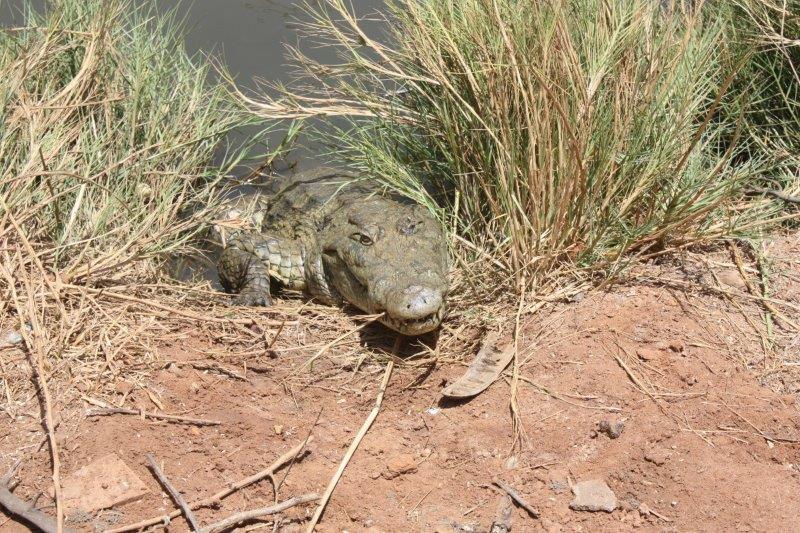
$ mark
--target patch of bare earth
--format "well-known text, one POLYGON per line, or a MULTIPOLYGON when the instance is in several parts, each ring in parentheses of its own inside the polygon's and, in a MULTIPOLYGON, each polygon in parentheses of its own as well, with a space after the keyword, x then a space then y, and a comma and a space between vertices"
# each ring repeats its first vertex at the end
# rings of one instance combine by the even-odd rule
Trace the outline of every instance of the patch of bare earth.
MULTIPOLYGON (((516 506, 511 516, 512 531, 800 531, 800 428, 798 332, 791 324, 800 320, 800 310, 778 304, 782 317, 765 318, 765 306, 750 296, 728 249, 637 268, 628 283, 521 318, 517 397, 521 425, 513 428, 509 409, 511 369, 482 395, 463 403, 440 402, 440 389, 463 373, 471 354, 453 354, 456 344, 410 363, 398 362, 377 419, 350 462, 324 513, 317 531, 488 531, 497 515, 501 494, 491 482, 501 480, 541 513, 538 519, 516 506), (572 510, 574 484, 594 479, 605 482, 617 499, 614 512, 572 510)), ((277 498, 268 479, 232 493, 217 506, 194 511, 202 524, 306 493, 322 493, 373 404, 383 370, 355 334, 333 345, 310 368, 302 366, 322 347, 312 327, 287 327, 273 347, 239 347, 186 327, 168 332, 154 356, 162 367, 128 373, 111 385, 82 384, 80 393, 65 384, 52 384, 60 421, 57 433, 63 478, 112 452, 128 465, 149 490, 141 499, 93 514, 73 514, 70 525, 82 530, 117 527, 173 511, 176 507, 149 470, 145 454, 153 454, 172 483, 191 501, 199 500, 268 466, 274 459, 313 434, 308 453, 276 474, 277 498), (128 415, 87 417, 88 401, 222 422, 215 426, 169 423, 128 415)), ((51 465, 42 427, 39 403, 33 390, 8 399, 0 418, 0 468, 6 469, 18 458, 24 459, 15 493, 27 500, 42 492, 38 507, 53 515, 51 465)), ((796 235, 777 239, 765 247, 772 264, 768 290, 779 300, 796 303, 800 294, 800 240, 796 235)), ((2 352, 5 378, 32 379, 27 360, 19 349, 8 348, 2 352)), ((314 510, 313 504, 295 506, 280 514, 279 531, 302 531, 314 510)), ((745 257, 744 272, 756 291, 762 278, 755 263, 745 257)), ((272 516, 240 526, 273 529, 272 516)), ((0 515, 2 531, 21 530, 8 516, 0 515)), ((186 531, 184 518, 175 518, 165 529, 186 531)), ((446 325, 456 337, 456 318, 446 325)))

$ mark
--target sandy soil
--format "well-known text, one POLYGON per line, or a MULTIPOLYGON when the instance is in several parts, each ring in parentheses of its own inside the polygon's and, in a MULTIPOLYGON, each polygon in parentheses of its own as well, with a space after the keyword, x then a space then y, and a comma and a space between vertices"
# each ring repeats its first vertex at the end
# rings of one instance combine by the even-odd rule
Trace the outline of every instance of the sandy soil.
MULTIPOLYGON (((396 366, 379 416, 350 462, 317 531, 437 531, 489 531, 502 496, 490 483, 503 480, 542 514, 538 519, 515 507, 512 517, 512 531, 800 531, 800 394, 798 332, 780 321, 768 332, 758 303, 726 298, 719 290, 741 295, 746 289, 726 250, 722 250, 638 268, 629 282, 523 318, 517 395, 518 427, 511 424, 511 372, 471 402, 441 402, 440 389, 463 373, 466 365, 445 352, 421 362, 396 366), (603 479, 618 498, 618 508, 610 513, 571 510, 572 484, 591 479, 603 479), (603 422, 625 425, 617 439, 598 429, 603 422)), ((161 369, 132 369, 113 385, 81 385, 81 396, 115 405, 168 412, 223 422, 209 427, 157 422, 126 415, 86 418, 87 403, 62 390, 59 433, 62 478, 108 453, 116 453, 149 488, 145 498, 71 523, 85 531, 126 524, 173 510, 174 505, 147 468, 145 453, 155 454, 172 482, 192 501, 260 470, 312 433, 307 455, 277 475, 279 501, 307 492, 322 492, 372 406, 385 367, 368 357, 360 366, 351 364, 364 350, 355 336, 331 348, 310 371, 301 367, 318 349, 313 331, 288 328, 270 351, 247 351, 186 329, 171 332, 155 356, 161 369), (217 365, 245 375, 246 379, 178 363, 189 361, 217 365)), ((16 458, 25 457, 16 493, 27 498, 42 492, 39 507, 52 515, 51 467, 34 396, 11 417, 0 412, 0 469, 7 469, 16 458)), ((779 238, 767 248, 773 263, 772 292, 791 303, 800 295, 800 237, 779 238)), ((265 480, 232 494, 216 508, 197 510, 197 518, 205 525, 238 511, 269 505, 276 500, 270 482, 265 480)), ((277 526, 270 521, 248 523, 246 527, 302 532, 314 504, 286 510, 277 526)), ((5 352, 5 376, 31 376, 25 358, 5 352)), ((25 530, 0 513, 1 531, 25 530)), ((166 530, 185 531, 187 524, 177 517, 166 530)))

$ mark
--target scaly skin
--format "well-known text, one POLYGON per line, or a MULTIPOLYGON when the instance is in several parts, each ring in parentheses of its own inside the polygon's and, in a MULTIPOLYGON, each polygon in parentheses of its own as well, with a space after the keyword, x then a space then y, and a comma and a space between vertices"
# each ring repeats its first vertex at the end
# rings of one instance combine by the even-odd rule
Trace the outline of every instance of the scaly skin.
POLYGON ((343 173, 329 169, 320 169, 296 177, 279 179, 272 185, 267 197, 268 206, 263 213, 260 231, 237 231, 228 238, 218 266, 220 279, 226 291, 239 294, 233 302, 243 305, 271 305, 271 283, 303 291, 323 303, 337 305, 346 301, 371 314, 385 313, 380 322, 399 332, 408 335, 418 335, 437 329, 444 315, 448 285, 447 278, 448 262, 444 233, 435 218, 423 207, 393 195, 381 194, 380 190, 343 173))

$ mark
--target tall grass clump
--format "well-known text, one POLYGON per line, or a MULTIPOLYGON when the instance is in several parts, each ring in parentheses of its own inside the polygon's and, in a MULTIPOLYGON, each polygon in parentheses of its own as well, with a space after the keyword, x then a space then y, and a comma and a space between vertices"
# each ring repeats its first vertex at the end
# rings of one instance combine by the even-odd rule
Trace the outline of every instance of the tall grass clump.
POLYGON ((19 245, 26 239, 40 253, 39 260, 72 281, 88 277, 122 276, 120 267, 177 250, 198 227, 198 216, 212 199, 223 175, 244 153, 228 153, 220 167, 213 162, 228 131, 253 121, 238 110, 221 87, 210 84, 208 64, 188 55, 183 48, 175 14, 155 15, 155 4, 124 0, 70 0, 50 3, 45 13, 38 13, 25 4, 26 22, 21 28, 5 28, 0 34, 0 212, 2 237, 19 245))
MULTIPOLYGON (((743 109, 747 131, 757 153, 773 161, 778 169, 796 173, 800 170, 800 0, 775 1, 771 0, 736 0, 732 2, 711 2, 709 7, 713 15, 725 21, 726 42, 736 60, 734 92, 747 94, 748 98, 743 109)), ((730 102, 724 111, 730 114, 742 112, 742 107, 730 102)), ((784 186, 798 185, 790 180, 784 186)))
MULTIPOLYGON (((247 113, 211 75, 207 60, 189 55, 182 46, 180 22, 173 13, 157 14, 156 3, 127 0, 62 0, 49 3, 42 13, 23 1, 24 24, 0 29, 0 328, 20 331, 30 352, 60 360, 103 361, 95 370, 116 373, 115 355, 147 353, 147 340, 160 330, 151 320, 169 315, 162 304, 151 303, 171 284, 158 269, 169 256, 191 247, 191 239, 211 216, 226 174, 246 156, 252 143, 231 147, 225 140, 228 133, 241 126, 264 124, 247 113)), ((74 373, 83 366, 77 363, 66 366, 74 373)))
POLYGON ((435 209, 469 250, 490 255, 520 290, 528 289, 559 272, 613 271, 632 256, 660 253, 669 248, 733 234, 753 227, 761 217, 771 216, 770 208, 756 209, 741 196, 762 161, 752 157, 744 166, 731 163, 740 146, 725 140, 739 137, 738 117, 720 121, 719 106, 733 80, 720 66, 730 63, 722 21, 703 18, 703 11, 650 0, 558 0, 522 2, 518 0, 465 0, 453 1, 397 0, 390 3, 382 40, 369 35, 344 0, 326 0, 309 8, 303 30, 315 43, 338 49, 341 61, 322 63, 303 50, 293 49, 294 60, 302 67, 306 80, 272 99, 243 96, 254 110, 269 117, 345 116, 348 125, 328 138, 353 166, 435 209))

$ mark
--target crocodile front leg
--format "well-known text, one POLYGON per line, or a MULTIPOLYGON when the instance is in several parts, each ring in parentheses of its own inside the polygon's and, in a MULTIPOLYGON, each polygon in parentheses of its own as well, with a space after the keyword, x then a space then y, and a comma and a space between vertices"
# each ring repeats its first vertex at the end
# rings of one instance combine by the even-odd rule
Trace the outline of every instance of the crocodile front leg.
POLYGON ((218 269, 221 283, 227 292, 240 293, 233 303, 241 305, 271 306, 270 279, 276 280, 283 286, 293 289, 301 290, 306 289, 304 254, 301 244, 297 240, 276 237, 257 232, 242 232, 232 235, 220 259, 218 269))
POLYGON ((272 302, 270 291, 270 280, 269 271, 265 264, 255 255, 230 245, 223 251, 218 264, 218 270, 221 284, 228 293, 239 293, 233 300, 234 305, 253 306, 270 306, 272 302))

